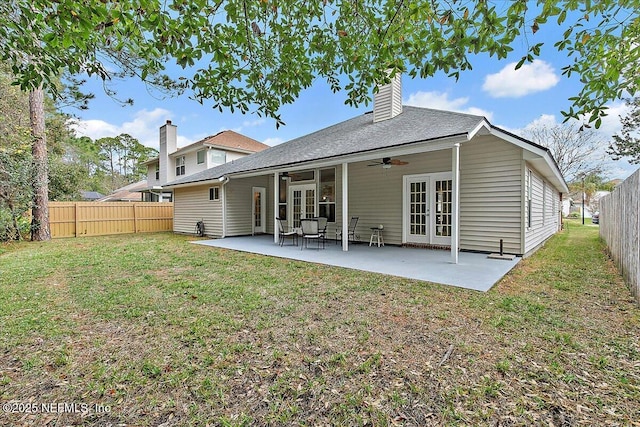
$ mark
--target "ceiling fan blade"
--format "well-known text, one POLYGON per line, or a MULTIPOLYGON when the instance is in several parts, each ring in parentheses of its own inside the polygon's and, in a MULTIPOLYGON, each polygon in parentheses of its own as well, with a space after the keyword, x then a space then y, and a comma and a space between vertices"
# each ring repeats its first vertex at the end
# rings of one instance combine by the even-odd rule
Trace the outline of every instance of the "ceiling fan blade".
POLYGON ((410 162, 395 159, 391 159, 389 162, 389 164, 401 166, 406 165, 410 162))

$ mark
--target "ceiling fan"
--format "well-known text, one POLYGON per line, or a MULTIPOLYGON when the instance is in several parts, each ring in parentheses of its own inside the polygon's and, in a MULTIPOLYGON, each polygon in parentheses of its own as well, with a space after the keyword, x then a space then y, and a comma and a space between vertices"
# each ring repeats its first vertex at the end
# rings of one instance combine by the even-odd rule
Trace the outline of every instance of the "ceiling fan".
POLYGON ((382 165, 383 168, 391 168, 392 165, 399 166, 403 166, 408 164, 408 162, 396 159, 393 159, 389 157, 384 157, 381 162, 377 162, 372 164, 367 165, 370 166, 375 166, 382 165))

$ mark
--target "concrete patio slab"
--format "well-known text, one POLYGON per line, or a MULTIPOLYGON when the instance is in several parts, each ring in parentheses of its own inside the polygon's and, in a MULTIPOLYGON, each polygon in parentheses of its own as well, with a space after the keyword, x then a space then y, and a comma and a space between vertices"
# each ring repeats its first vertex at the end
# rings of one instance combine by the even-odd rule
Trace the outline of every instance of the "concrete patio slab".
POLYGON ((362 243, 349 245, 349 252, 343 252, 341 246, 329 240, 324 249, 315 249, 315 242, 310 242, 310 247, 301 250, 300 246, 289 245, 281 247, 273 242, 273 236, 262 235, 260 236, 234 237, 222 239, 193 241, 192 243, 208 246, 328 265, 360 270, 454 286, 481 291, 487 291, 519 262, 521 258, 517 256, 514 260, 490 259, 484 254, 460 252, 458 264, 452 264, 450 251, 440 250, 432 250, 391 246, 377 247, 362 243))

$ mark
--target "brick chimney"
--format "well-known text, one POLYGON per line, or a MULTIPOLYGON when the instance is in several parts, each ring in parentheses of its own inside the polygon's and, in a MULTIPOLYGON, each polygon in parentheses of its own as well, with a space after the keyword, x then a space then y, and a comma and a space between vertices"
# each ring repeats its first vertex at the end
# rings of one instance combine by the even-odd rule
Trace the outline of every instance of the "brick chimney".
POLYGON ((401 74, 399 71, 389 84, 379 86, 379 90, 374 96, 374 100, 373 121, 377 122, 390 119, 402 113, 402 95, 401 74))
POLYGON ((171 120, 167 120, 165 125, 161 126, 159 130, 159 169, 160 179, 159 184, 163 185, 175 179, 175 165, 171 164, 169 155, 177 151, 177 126, 173 125, 172 124, 171 120))

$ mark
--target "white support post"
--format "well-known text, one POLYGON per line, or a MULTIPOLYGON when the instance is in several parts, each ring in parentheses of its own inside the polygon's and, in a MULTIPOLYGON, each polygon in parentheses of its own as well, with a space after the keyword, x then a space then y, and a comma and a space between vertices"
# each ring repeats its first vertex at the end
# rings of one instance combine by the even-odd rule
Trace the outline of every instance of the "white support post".
POLYGON ((226 238, 227 222, 227 214, 226 216, 227 207, 226 184, 223 183, 221 186, 220 193, 221 200, 222 206, 222 238, 226 238))
POLYGON ((456 143, 452 149, 452 221, 451 228, 452 226, 451 241, 451 262, 458 265, 459 241, 459 194, 460 172, 459 168, 460 144, 456 143))
POLYGON ((342 232, 341 236, 342 240, 342 247, 343 251, 348 251, 349 237, 349 229, 348 229, 350 220, 349 216, 348 203, 348 163, 342 163, 342 232))
POLYGON ((274 206, 274 216, 273 220, 274 232, 274 243, 279 243, 279 227, 277 217, 278 219, 279 213, 279 175, 276 171, 274 174, 274 200, 273 198, 274 206))

